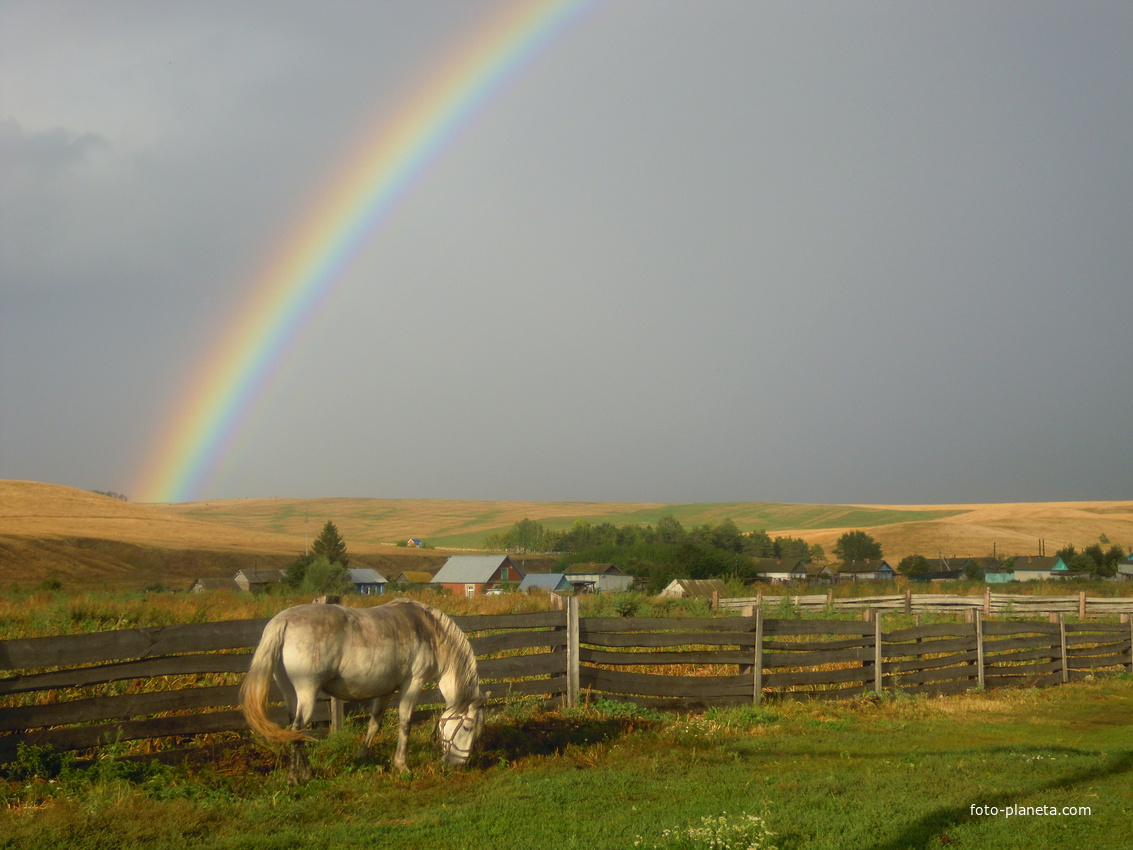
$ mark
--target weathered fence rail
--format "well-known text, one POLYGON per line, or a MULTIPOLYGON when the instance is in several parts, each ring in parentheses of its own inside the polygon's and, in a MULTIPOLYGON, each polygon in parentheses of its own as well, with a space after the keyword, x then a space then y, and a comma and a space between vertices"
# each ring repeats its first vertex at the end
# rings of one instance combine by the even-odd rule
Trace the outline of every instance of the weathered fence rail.
POLYGON ((834 597, 833 593, 801 595, 779 595, 761 594, 755 597, 718 599, 718 610, 737 612, 756 605, 770 611, 786 603, 799 611, 848 610, 863 610, 902 611, 906 613, 935 612, 953 613, 970 609, 980 609, 986 618, 994 614, 1024 616, 1057 613, 1075 614, 1079 617, 1104 616, 1133 612, 1133 597, 1116 598, 1088 596, 1084 591, 1073 595, 1053 596, 992 593, 989 589, 980 595, 917 593, 908 588, 904 594, 854 597, 834 597))
MULTIPOLYGON (((484 689, 493 701, 535 696, 551 704, 574 704, 583 692, 646 705, 676 709, 759 702, 773 696, 831 699, 889 690, 917 693, 951 693, 976 688, 1059 684, 1104 671, 1133 670, 1133 624, 1123 623, 998 621, 985 619, 977 609, 970 622, 930 624, 884 631, 884 615, 868 620, 772 619, 758 607, 748 615, 709 618, 635 617, 579 618, 575 599, 564 610, 522 615, 454 617, 456 623, 470 635, 484 689)), ((114 741, 187 736, 247 729, 238 705, 239 675, 246 671, 266 619, 0 641, 0 685, 0 762, 12 758, 20 741, 79 750, 114 741)), ((341 714, 324 702, 316 720, 333 724, 341 714)), ((277 722, 285 722, 283 706, 273 708, 277 722)), ((425 698, 426 711, 440 700, 425 698)))

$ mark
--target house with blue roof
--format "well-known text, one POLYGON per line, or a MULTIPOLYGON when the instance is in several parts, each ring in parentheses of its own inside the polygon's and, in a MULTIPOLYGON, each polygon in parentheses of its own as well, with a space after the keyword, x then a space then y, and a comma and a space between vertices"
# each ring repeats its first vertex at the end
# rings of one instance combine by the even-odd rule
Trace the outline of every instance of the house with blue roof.
POLYGON ((347 572, 356 592, 360 595, 378 595, 382 594, 387 583, 385 577, 375 570, 368 568, 348 568, 347 572))

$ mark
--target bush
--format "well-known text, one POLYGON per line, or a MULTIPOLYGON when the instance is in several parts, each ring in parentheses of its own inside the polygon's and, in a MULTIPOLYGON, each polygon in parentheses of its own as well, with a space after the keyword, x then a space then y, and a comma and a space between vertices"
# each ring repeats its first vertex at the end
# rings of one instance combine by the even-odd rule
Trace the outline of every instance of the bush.
POLYGON ((299 586, 301 592, 317 594, 345 595, 353 591, 353 586, 346 568, 341 563, 329 561, 325 556, 319 556, 311 560, 307 566, 299 586))
POLYGON ((18 742, 16 758, 5 766, 7 777, 13 781, 24 781, 37 778, 50 781, 59 777, 67 770, 73 767, 76 756, 70 752, 59 751, 48 745, 29 745, 24 742, 18 742))

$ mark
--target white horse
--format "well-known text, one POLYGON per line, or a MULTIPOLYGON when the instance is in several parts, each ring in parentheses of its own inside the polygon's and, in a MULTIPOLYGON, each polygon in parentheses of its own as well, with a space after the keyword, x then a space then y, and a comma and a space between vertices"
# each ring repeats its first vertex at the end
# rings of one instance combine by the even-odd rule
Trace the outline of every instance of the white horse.
POLYGON ((303 730, 313 716, 319 691, 343 701, 373 699, 370 723, 357 757, 364 757, 380 727, 380 719, 393 693, 400 690, 398 740, 393 760, 394 770, 405 772, 411 717, 423 686, 434 680, 447 705, 438 722, 444 763, 464 765, 482 728, 484 696, 480 693, 475 656, 464 633, 443 612, 411 600, 398 600, 374 608, 358 609, 326 604, 308 604, 288 608, 271 619, 265 628, 241 689, 242 709, 251 728, 271 743, 293 743, 289 780, 293 783, 312 777, 304 743, 312 738, 303 730), (269 719, 266 712, 268 693, 273 677, 284 696, 291 720, 289 729, 282 728, 269 719))

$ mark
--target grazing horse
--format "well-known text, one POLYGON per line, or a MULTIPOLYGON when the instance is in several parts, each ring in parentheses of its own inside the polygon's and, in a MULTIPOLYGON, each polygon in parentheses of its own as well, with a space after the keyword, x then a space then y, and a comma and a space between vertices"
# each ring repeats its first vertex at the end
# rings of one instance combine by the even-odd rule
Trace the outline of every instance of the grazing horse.
POLYGON ((365 756, 380 726, 381 717, 393 693, 400 690, 398 740, 392 764, 395 770, 405 772, 411 716, 424 684, 435 681, 447 705, 438 722, 444 762, 451 765, 464 765, 483 726, 484 697, 480 691, 475 657, 466 636, 449 617, 428 605, 403 599, 372 608, 359 609, 323 604, 298 605, 278 613, 266 626, 241 689, 242 710, 251 728, 270 743, 293 743, 289 780, 293 783, 312 777, 304 743, 312 738, 303 730, 314 714, 317 694, 321 691, 342 701, 372 699, 370 723, 356 758, 365 756), (266 713, 268 693, 273 677, 284 696, 292 722, 284 729, 270 720, 266 713))

